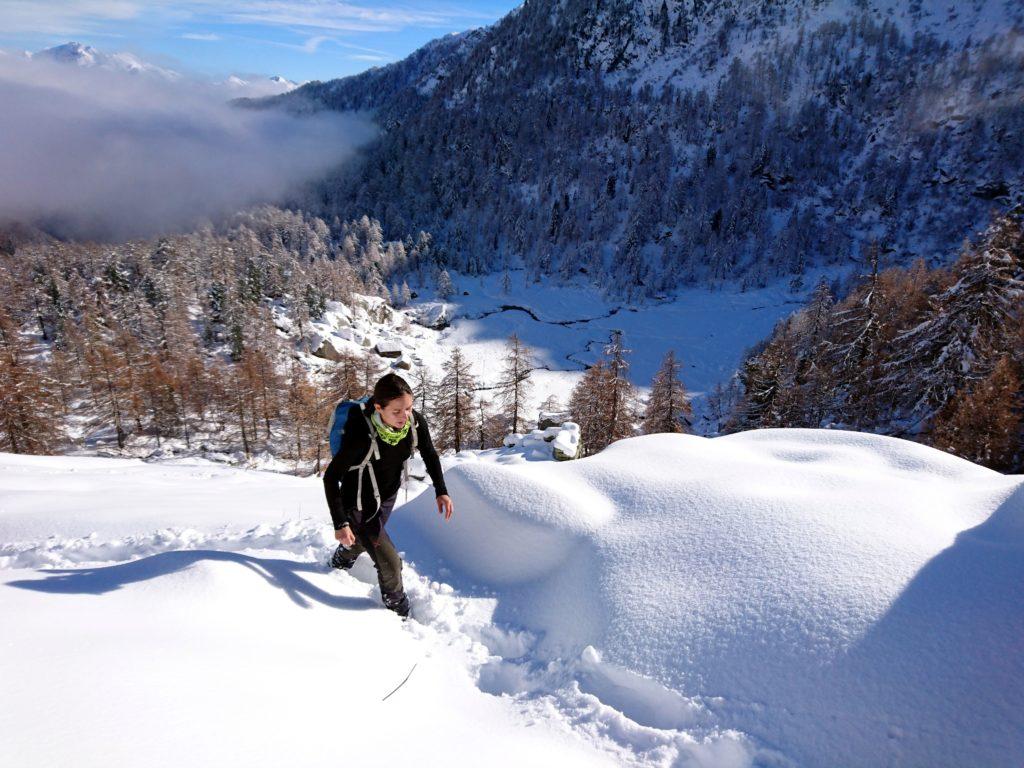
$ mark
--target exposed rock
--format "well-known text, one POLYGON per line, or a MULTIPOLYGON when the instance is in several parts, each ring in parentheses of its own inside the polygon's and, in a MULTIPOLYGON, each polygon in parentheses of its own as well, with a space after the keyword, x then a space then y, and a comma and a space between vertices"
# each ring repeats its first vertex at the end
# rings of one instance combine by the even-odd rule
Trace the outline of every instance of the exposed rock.
POLYGON ((328 337, 323 340, 312 353, 315 356, 332 361, 337 362, 342 359, 342 353, 333 340, 328 337))
POLYGON ((377 354, 382 357, 391 358, 399 358, 402 354, 402 348, 400 343, 392 341, 378 341, 374 348, 377 354))
POLYGON ((568 411, 554 412, 545 412, 543 411, 538 414, 538 421, 537 428, 541 430, 546 430, 551 427, 557 427, 569 421, 571 417, 568 411))
POLYGON ((978 186, 973 190, 972 195, 978 198, 986 200, 993 200, 1008 197, 1010 193, 1009 188, 1005 181, 993 181, 978 186))

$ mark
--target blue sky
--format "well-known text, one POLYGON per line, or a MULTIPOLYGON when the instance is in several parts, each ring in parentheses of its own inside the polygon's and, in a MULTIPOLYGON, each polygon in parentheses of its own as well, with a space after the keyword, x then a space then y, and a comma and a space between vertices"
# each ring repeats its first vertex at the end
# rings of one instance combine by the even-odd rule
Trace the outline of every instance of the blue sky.
POLYGON ((295 81, 332 79, 399 60, 432 39, 449 33, 491 24, 519 4, 522 0, 469 0, 402 2, 387 0, 358 0, 352 3, 329 0, 230 0, 226 2, 145 0, 0 0, 0 47, 34 51, 74 40, 107 52, 128 51, 149 62, 184 72, 196 72, 217 78, 229 75, 280 75, 295 81))

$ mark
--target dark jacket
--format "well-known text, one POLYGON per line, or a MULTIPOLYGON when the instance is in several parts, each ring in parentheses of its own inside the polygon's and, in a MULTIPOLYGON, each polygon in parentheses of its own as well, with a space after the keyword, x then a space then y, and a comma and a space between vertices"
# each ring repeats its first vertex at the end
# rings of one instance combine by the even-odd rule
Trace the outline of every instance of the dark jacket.
MULTIPOLYGON (((356 528, 375 517, 378 507, 368 473, 363 470, 362 497, 362 515, 357 511, 356 498, 359 472, 349 471, 364 460, 370 448, 369 426, 366 420, 374 411, 372 403, 367 403, 362 410, 351 408, 344 428, 341 451, 333 457, 323 476, 327 501, 335 530, 348 523, 356 528)), ((377 437, 380 458, 371 460, 378 486, 381 503, 396 495, 401 485, 403 465, 412 453, 412 432, 393 447, 377 437)), ((447 495, 439 457, 433 445, 426 420, 414 409, 413 416, 417 431, 417 448, 425 463, 437 496, 447 495)))

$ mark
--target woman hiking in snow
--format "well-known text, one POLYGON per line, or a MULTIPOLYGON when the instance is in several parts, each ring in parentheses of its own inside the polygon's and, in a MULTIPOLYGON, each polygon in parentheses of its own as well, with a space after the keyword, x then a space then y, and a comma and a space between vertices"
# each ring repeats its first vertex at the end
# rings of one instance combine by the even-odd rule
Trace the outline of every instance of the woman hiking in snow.
POLYGON ((364 404, 350 407, 343 429, 341 445, 324 473, 325 492, 339 546, 331 558, 331 567, 349 570, 363 551, 369 552, 377 571, 384 606, 404 617, 408 616, 410 607, 402 585, 401 570, 402 562, 384 527, 395 503, 402 481, 403 467, 416 448, 420 451, 435 490, 438 512, 448 520, 453 512, 453 505, 445 486, 439 457, 433 446, 427 423, 421 414, 413 410, 413 395, 409 384, 397 374, 389 373, 377 381, 371 398, 364 404))

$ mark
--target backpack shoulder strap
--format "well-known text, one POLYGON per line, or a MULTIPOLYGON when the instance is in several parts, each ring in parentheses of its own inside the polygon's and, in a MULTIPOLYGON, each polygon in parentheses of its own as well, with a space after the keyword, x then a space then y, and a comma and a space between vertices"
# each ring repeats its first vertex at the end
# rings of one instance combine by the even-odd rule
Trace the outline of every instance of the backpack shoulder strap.
POLYGON ((376 504, 379 509, 381 499, 373 467, 370 463, 373 459, 379 460, 380 456, 375 427, 361 404, 359 408, 361 414, 365 421, 367 427, 370 446, 366 456, 360 464, 353 468, 357 470, 358 475, 356 501, 358 510, 362 512, 362 487, 363 469, 369 474, 376 504))

